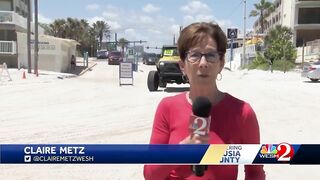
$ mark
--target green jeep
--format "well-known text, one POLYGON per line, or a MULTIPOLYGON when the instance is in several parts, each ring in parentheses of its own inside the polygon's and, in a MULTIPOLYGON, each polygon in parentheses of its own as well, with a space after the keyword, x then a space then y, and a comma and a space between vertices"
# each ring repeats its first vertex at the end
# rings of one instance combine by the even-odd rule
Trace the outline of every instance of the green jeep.
POLYGON ((180 69, 179 65, 180 55, 179 57, 177 46, 176 46, 170 45, 172 46, 163 46, 162 50, 161 57, 157 63, 156 61, 156 65, 157 71, 149 71, 147 83, 149 91, 157 91, 158 87, 165 88, 166 88, 168 82, 169 83, 174 83, 179 84, 184 83, 188 83, 188 80, 185 78, 183 78, 183 75, 180 69))

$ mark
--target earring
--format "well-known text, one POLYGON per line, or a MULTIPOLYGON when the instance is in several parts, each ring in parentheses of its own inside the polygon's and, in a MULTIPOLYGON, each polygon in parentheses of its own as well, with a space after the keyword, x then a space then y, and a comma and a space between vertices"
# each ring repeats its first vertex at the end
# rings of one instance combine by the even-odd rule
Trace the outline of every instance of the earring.
POLYGON ((220 81, 221 79, 222 81, 222 74, 220 72, 217 76, 216 80, 220 81))
POLYGON ((183 73, 182 78, 182 79, 184 82, 188 82, 188 78, 186 74, 183 73))

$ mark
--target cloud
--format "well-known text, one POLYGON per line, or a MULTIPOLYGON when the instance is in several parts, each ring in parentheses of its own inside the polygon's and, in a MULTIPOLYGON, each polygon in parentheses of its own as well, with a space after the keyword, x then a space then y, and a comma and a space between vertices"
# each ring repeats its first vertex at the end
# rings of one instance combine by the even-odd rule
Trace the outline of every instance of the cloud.
POLYGON ((93 23, 95 23, 97 21, 105 21, 104 17, 100 17, 96 16, 92 18, 90 18, 89 17, 88 22, 92 27, 93 23))
MULTIPOLYGON (((53 20, 42 15, 43 14, 38 14, 38 21, 42 23, 49 24, 53 22, 53 20)), ((34 17, 34 14, 33 15, 34 17)))
POLYGON ((208 15, 201 14, 194 16, 188 15, 184 16, 184 24, 190 24, 196 22, 216 22, 215 18, 216 19, 213 15, 208 15))
POLYGON ((177 34, 175 35, 179 34, 180 29, 180 25, 174 24, 172 26, 171 24, 170 30, 171 34, 177 34))
MULTIPOLYGON (((108 23, 111 27, 111 40, 113 40, 116 32, 118 39, 123 38, 131 41, 138 40, 136 41, 142 40, 148 42, 141 45, 147 46, 156 47, 161 47, 164 45, 168 45, 172 44, 174 34, 177 41, 179 35, 180 25, 185 27, 191 23, 200 21, 211 22, 218 22, 220 26, 225 27, 232 24, 230 21, 222 19, 217 19, 213 14, 211 9, 205 4, 199 1, 187 1, 187 4, 181 8, 180 15, 183 18, 180 22, 179 16, 175 17, 171 17, 166 15, 154 14, 146 14, 146 12, 152 12, 150 6, 146 5, 143 9, 143 11, 118 7, 111 5, 106 5, 104 8, 105 11, 101 13, 101 16, 96 16, 90 19, 88 22, 92 23, 98 20, 102 20, 108 23)), ((153 50, 149 49, 148 52, 153 50)))
POLYGON ((159 11, 161 9, 157 7, 149 3, 150 4, 145 5, 142 9, 144 12, 149 13, 154 13, 159 11))
POLYGON ((123 38, 133 41, 134 40, 143 40, 148 42, 142 45, 149 46, 156 46, 160 47, 164 44, 172 44, 173 33, 177 35, 179 28, 179 26, 174 18, 175 17, 170 17, 151 14, 146 15, 145 12, 155 12, 160 9, 152 5, 147 5, 144 7, 144 11, 142 11, 113 6, 114 5, 106 5, 104 8, 104 12, 102 12, 101 16, 96 16, 89 19, 88 21, 91 25, 98 20, 102 20, 108 23, 111 27, 111 39, 114 40, 114 34, 117 33, 118 39, 123 38))
POLYGON ((141 23, 146 24, 150 24, 154 23, 154 21, 151 17, 145 16, 140 16, 139 18, 141 22, 141 23))
POLYGON ((85 6, 86 10, 92 11, 95 11, 99 9, 101 7, 97 4, 88 4, 87 6, 86 4, 86 8, 85 6))
POLYGON ((203 3, 200 1, 192 1, 190 2, 186 5, 181 7, 180 10, 185 13, 188 14, 195 14, 202 13, 200 14, 207 13, 211 12, 211 10, 207 4, 203 3))
POLYGON ((197 1, 191 1, 187 4, 181 7, 180 10, 186 14, 183 17, 183 23, 184 25, 188 25, 195 22, 217 22, 217 20, 213 15, 211 8, 206 4, 200 1, 196 0, 197 1))
POLYGON ((176 22, 175 21, 175 19, 173 18, 169 18, 169 21, 172 23, 176 22))
POLYGON ((224 30, 227 28, 231 27, 232 26, 233 26, 231 21, 229 20, 216 20, 216 23, 224 30))
POLYGON ((136 32, 133 28, 128 28, 130 29, 127 29, 123 32, 129 35, 134 36, 136 32))
POLYGON ((187 15, 185 16, 184 16, 183 20, 184 18, 184 24, 189 24, 195 21, 193 16, 187 15))
POLYGON ((164 34, 160 31, 155 29, 148 29, 147 31, 153 34, 155 34, 159 35, 164 34))
POLYGON ((120 16, 116 13, 104 11, 102 15, 107 19, 113 19, 113 20, 118 18, 120 16))
POLYGON ((112 31, 116 31, 121 29, 122 27, 122 26, 119 22, 115 21, 107 20, 106 21, 111 28, 112 31))
POLYGON ((97 21, 104 21, 110 26, 112 31, 116 31, 122 28, 121 24, 118 21, 114 20, 109 20, 105 18, 107 17, 96 16, 92 18, 90 18, 89 17, 88 22, 92 27, 93 23, 95 23, 97 21))
POLYGON ((231 21, 224 19, 218 19, 214 16, 211 8, 206 4, 198 0, 193 0, 195 1, 190 1, 185 5, 180 8, 181 11, 186 14, 183 17, 183 23, 184 25, 188 25, 195 22, 211 22, 219 24, 222 28, 223 29, 224 29, 232 25, 231 21))

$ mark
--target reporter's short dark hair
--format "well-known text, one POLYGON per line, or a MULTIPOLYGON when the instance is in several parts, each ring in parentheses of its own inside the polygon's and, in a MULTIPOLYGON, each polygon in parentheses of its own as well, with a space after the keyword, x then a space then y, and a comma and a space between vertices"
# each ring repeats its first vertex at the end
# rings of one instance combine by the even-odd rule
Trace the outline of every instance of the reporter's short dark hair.
POLYGON ((217 45, 217 49, 220 54, 220 60, 224 59, 227 47, 227 38, 225 34, 222 30, 219 25, 212 23, 202 22, 198 22, 189 25, 182 30, 180 36, 178 40, 178 48, 180 57, 182 61, 184 61, 186 57, 186 52, 187 52, 193 47, 200 43, 209 37, 216 41, 217 45))

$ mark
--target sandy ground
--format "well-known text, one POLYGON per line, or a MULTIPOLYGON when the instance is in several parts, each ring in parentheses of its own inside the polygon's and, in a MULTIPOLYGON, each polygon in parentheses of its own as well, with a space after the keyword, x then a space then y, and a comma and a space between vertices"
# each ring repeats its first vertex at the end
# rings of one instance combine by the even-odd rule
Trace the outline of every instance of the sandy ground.
MULTIPOLYGON (((23 71, 10 70, 13 81, 9 82, 2 78, 0 85, 0 144, 9 143, 56 143, 121 144, 132 143, 143 144, 148 143, 154 114, 157 104, 163 97, 174 95, 186 89, 187 85, 171 85, 165 90, 150 93, 147 88, 146 81, 149 70, 156 69, 152 66, 139 65, 139 71, 134 73, 134 86, 119 86, 118 75, 118 66, 110 66, 104 61, 97 61, 97 65, 81 76, 74 78, 68 78, 70 74, 64 74, 41 71, 39 77, 27 74, 27 79, 21 79, 23 71)), ((249 102, 256 112, 260 125, 262 143, 278 143, 282 142, 295 143, 311 143, 320 144, 320 138, 318 134, 320 105, 320 83, 310 83, 307 79, 301 78, 299 73, 293 72, 286 73, 278 72, 273 73, 260 71, 238 71, 234 72, 224 71, 222 80, 217 83, 220 89, 249 102)), ((0 179, 143 179, 142 165, 93 165, 0 165, 0 179)), ((267 174, 267 179, 320 179, 320 166, 315 166, 266 165, 265 169, 267 174)), ((242 166, 239 171, 239 179, 244 179, 242 166)))

